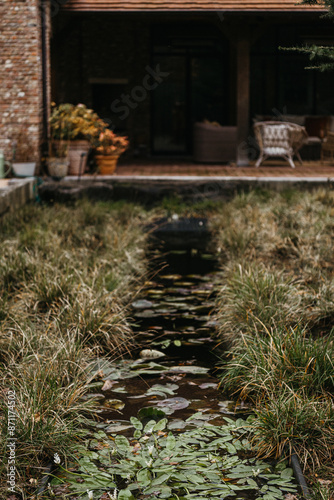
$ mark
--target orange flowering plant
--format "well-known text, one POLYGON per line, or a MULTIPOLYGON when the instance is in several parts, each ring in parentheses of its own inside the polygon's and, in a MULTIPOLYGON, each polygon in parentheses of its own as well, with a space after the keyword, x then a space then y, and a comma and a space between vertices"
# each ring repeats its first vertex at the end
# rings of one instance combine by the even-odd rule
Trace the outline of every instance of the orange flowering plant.
POLYGON ((101 131, 98 137, 94 143, 96 153, 100 155, 119 155, 123 153, 128 147, 129 143, 128 138, 123 136, 118 135, 111 130, 106 128, 101 131))

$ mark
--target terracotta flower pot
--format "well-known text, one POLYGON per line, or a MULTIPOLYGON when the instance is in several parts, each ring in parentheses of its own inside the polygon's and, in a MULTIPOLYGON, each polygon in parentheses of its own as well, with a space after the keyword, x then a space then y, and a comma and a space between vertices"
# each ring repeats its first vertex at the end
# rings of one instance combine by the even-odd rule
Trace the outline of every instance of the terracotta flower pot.
POLYGON ((115 172, 119 155, 96 155, 95 157, 98 167, 100 175, 111 175, 115 172))
POLYGON ((85 140, 80 140, 76 141, 71 141, 69 145, 68 155, 70 164, 69 165, 69 175, 82 175, 84 172, 87 164, 88 154, 90 147, 90 143, 85 140))

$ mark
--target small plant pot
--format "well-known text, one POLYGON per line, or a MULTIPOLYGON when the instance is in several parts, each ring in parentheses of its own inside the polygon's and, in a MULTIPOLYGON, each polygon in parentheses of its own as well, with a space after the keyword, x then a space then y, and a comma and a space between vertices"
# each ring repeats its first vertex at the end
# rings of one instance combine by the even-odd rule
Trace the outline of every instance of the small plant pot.
POLYGON ((59 180, 64 177, 68 174, 69 166, 69 160, 66 156, 66 158, 60 158, 52 157, 48 159, 48 170, 49 174, 53 179, 58 180, 59 180))
POLYGON ((82 175, 85 171, 87 164, 88 155, 90 147, 90 143, 84 139, 79 141, 71 141, 69 145, 68 155, 69 159, 69 172, 68 170, 69 175, 82 175))
POLYGON ((111 175, 115 172, 119 155, 96 155, 95 157, 99 172, 102 175, 111 175))
POLYGON ((15 176, 20 177, 33 177, 35 173, 36 166, 36 162, 13 162, 12 166, 15 176))

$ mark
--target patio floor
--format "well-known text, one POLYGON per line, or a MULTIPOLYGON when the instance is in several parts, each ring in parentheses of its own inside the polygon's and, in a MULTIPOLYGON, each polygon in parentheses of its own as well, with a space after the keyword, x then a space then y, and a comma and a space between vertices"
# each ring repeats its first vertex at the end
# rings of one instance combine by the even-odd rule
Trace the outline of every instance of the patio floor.
POLYGON ((225 165, 219 164, 196 164, 190 161, 165 159, 149 159, 147 160, 133 160, 119 164, 115 173, 118 176, 171 176, 226 177, 296 177, 300 178, 321 177, 327 178, 334 177, 334 163, 315 161, 304 161, 303 166, 296 162, 296 168, 292 169, 287 162, 274 160, 268 160, 258 168, 255 167, 253 161, 248 167, 237 167, 236 164, 225 165))

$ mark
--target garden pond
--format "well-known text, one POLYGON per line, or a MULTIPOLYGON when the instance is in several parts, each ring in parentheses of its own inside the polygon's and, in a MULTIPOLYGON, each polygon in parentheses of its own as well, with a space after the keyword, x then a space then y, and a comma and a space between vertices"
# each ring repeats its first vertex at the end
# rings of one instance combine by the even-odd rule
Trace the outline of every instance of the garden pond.
POLYGON ((82 444, 77 447, 77 462, 68 464, 54 472, 51 488, 56 496, 64 494, 70 498, 119 499, 142 499, 199 500, 213 498, 257 499, 272 500, 295 497, 297 490, 292 471, 284 461, 276 463, 259 460, 252 455, 249 428, 253 417, 245 404, 225 400, 217 377, 218 347, 211 334, 215 327, 215 321, 211 316, 215 303, 215 286, 218 266, 214 255, 193 250, 161 252, 153 249, 151 257, 152 276, 131 306, 138 344, 129 355, 113 361, 98 358, 91 368, 94 379, 85 398, 93 398, 99 402, 98 418, 86 432, 82 444))

